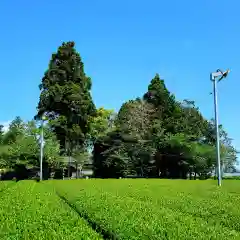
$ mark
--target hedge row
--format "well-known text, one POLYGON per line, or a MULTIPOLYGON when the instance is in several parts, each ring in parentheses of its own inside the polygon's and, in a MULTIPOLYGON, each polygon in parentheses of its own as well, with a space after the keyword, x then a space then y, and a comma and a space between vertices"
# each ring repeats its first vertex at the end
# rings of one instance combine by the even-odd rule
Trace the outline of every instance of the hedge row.
MULTIPOLYGON (((53 185, 58 193, 84 217, 95 224, 100 229, 111 234, 111 238, 120 239, 202 239, 240 239, 240 234, 238 231, 239 226, 238 222, 239 216, 239 211, 232 216, 233 211, 226 214, 233 206, 228 203, 229 199, 226 194, 222 193, 226 199, 221 199, 220 194, 216 188, 208 182, 204 182, 211 185, 203 191, 204 187, 199 184, 192 183, 192 187, 188 189, 189 185, 184 185, 182 181, 141 180, 126 180, 85 180, 63 181, 51 181, 47 183, 53 185), (219 196, 211 201, 209 190, 215 189, 215 196, 219 196), (204 194, 207 199, 201 207, 201 202, 204 198, 204 194), (202 189, 202 195, 194 187, 202 189), (220 210, 215 212, 218 203, 220 206, 220 210), (227 209, 225 212, 224 202, 227 209), (206 206, 208 199, 210 203, 206 206), (205 216, 202 214, 207 210, 205 216), (234 226, 234 221, 236 224, 236 229, 234 226), (219 213, 221 218, 219 220, 219 213)), ((236 193, 235 201, 239 197, 236 193)))
POLYGON ((103 238, 99 235, 72 209, 66 204, 49 188, 43 184, 32 181, 23 181, 17 183, 10 188, 5 190, 0 196, 0 240, 23 239, 35 239, 42 240, 47 239, 55 240, 65 239, 63 240, 84 239, 94 240, 103 238))

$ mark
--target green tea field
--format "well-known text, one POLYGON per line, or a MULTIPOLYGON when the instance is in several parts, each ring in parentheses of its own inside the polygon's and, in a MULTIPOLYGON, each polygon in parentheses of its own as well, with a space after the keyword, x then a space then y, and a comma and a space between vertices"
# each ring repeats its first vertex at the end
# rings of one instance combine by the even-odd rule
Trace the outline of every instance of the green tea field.
POLYGON ((218 188, 213 180, 200 181, 141 179, 127 179, 101 180, 89 179, 87 180, 52 180, 39 183, 32 181, 8 182, 0 182, 0 240, 31 239, 72 239, 135 239, 205 239, 240 239, 240 180, 225 180, 222 187, 218 188))

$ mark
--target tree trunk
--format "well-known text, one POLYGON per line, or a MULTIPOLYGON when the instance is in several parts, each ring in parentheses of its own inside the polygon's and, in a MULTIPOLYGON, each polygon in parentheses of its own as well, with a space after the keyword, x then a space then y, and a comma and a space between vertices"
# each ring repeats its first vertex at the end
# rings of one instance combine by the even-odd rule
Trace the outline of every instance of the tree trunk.
POLYGON ((76 162, 76 179, 78 179, 79 178, 78 173, 79 173, 78 168, 78 164, 76 162))
POLYGON ((70 180, 71 174, 71 162, 72 160, 71 153, 69 150, 69 156, 68 169, 68 177, 70 180))
POLYGON ((79 169, 80 167, 80 175, 82 178, 82 165, 80 165, 79 169))
POLYGON ((194 180, 196 180, 196 172, 194 172, 194 180))
POLYGON ((141 165, 140 170, 141 168, 141 177, 145 176, 144 175, 143 169, 141 165))

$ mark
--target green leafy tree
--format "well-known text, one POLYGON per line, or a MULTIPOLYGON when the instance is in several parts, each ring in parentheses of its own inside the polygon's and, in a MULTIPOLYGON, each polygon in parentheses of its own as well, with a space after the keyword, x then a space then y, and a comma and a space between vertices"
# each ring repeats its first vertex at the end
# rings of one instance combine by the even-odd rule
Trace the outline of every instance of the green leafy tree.
POLYGON ((80 178, 79 177, 82 173, 83 168, 87 165, 85 164, 90 164, 91 162, 91 155, 88 151, 84 151, 81 149, 74 149, 73 153, 73 157, 75 165, 76 171, 76 178, 80 178))
MULTIPOLYGON (((237 157, 238 151, 234 148, 232 144, 232 140, 224 129, 222 125, 219 125, 220 146, 220 150, 222 170, 226 172, 233 171, 237 163, 237 157)), ((216 143, 216 142, 215 124, 213 119, 211 119, 211 120, 207 122, 204 135, 203 142, 207 144, 215 147, 216 143)))
POLYGON ((11 122, 9 126, 9 130, 4 134, 3 139, 3 144, 7 145, 8 144, 14 143, 19 136, 23 135, 24 129, 24 123, 22 119, 18 116, 11 122))
MULTIPOLYGON (((40 129, 35 121, 32 121, 25 123, 19 118, 16 118, 10 125, 9 129, 3 136, 3 142, 0 146, 0 167, 7 169, 15 169, 19 167, 27 169, 39 168, 40 150, 39 139, 40 129)), ((59 154, 60 152, 60 146, 54 133, 52 133, 51 129, 48 125, 44 127, 45 144, 44 149, 44 161, 50 168, 54 168, 60 160, 59 154)))
POLYGON ((127 175, 132 174, 133 166, 130 155, 129 154, 129 150, 133 145, 137 143, 137 140, 133 137, 123 133, 118 128, 113 131, 109 132, 104 136, 99 137, 94 145, 93 152, 93 161, 94 173, 95 177, 101 177, 105 178, 114 177, 123 177, 127 175))
POLYGON ((102 107, 101 107, 96 110, 96 114, 95 115, 90 117, 89 120, 90 129, 89 134, 89 139, 90 145, 94 144, 94 143, 99 137, 104 136, 115 128, 115 124, 114 123, 115 119, 114 110, 111 110, 105 109, 102 107))
POLYGON ((145 101, 140 99, 135 99, 137 100, 130 100, 130 101, 123 104, 119 111, 117 118, 117 123, 122 130, 123 131, 132 135, 139 137, 140 139, 144 139, 149 133, 151 126, 153 118, 152 116, 155 110, 153 106, 149 104, 145 101))
POLYGON ((3 143, 4 131, 3 130, 4 126, 2 125, 0 125, 0 145, 4 144, 3 143))
POLYGON ((153 105, 154 109, 156 109, 156 112, 155 117, 164 121, 164 120, 168 121, 169 116, 173 116, 172 115, 175 111, 176 105, 175 96, 170 93, 166 87, 164 80, 160 78, 159 74, 156 74, 149 84, 147 93, 144 94, 143 99, 146 100, 149 104, 153 105))
POLYGON ((153 112, 152 106, 143 100, 137 99, 134 101, 130 101, 123 104, 116 118, 115 124, 116 124, 115 128, 98 138, 94 145, 93 159, 95 174, 95 176, 108 177, 123 177, 130 174, 131 175, 147 176, 151 170, 151 164, 154 149, 152 147, 152 142, 150 138, 151 118, 153 112))
MULTIPOLYGON (((168 91, 164 82, 157 74, 149 84, 147 93, 141 99, 131 100, 123 104, 116 118, 116 128, 104 134, 98 138, 94 145, 93 155, 95 176, 110 177, 126 176, 128 174, 135 174, 141 176, 157 176, 171 178, 185 178, 189 175, 195 178, 198 176, 203 179, 208 178, 214 169, 216 163, 215 136, 214 124, 204 118, 194 102, 190 100, 185 100, 181 102, 176 100, 173 94, 168 91)), ((220 127, 222 164, 228 169, 232 167, 236 161, 236 151, 232 146, 231 141, 221 126, 220 127)))
POLYGON ((41 93, 38 108, 38 113, 36 118, 40 118, 44 115, 47 116, 54 132, 56 133, 57 138, 60 142, 61 146, 65 153, 71 154, 72 149, 77 145, 82 145, 85 143, 89 129, 89 117, 95 114, 95 107, 90 93, 91 87, 91 79, 87 77, 84 71, 84 65, 79 54, 74 47, 76 43, 72 42, 64 42, 58 49, 56 53, 52 54, 52 58, 50 61, 48 69, 45 73, 40 86, 41 93))
POLYGON ((129 144, 124 148, 127 150, 130 163, 132 163, 127 165, 131 167, 131 171, 140 176, 144 176, 148 175, 151 170, 153 166, 153 157, 155 150, 153 146, 151 129, 153 124, 155 110, 153 106, 145 101, 146 100, 137 99, 124 103, 119 111, 117 118, 117 122, 118 126, 124 134, 128 134, 130 138, 135 139, 134 144, 129 144))

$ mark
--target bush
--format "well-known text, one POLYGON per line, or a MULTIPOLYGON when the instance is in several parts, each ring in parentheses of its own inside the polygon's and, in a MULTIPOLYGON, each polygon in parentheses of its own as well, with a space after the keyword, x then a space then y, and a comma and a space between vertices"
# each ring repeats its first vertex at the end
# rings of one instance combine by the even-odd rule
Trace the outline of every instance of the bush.
MULTIPOLYGON (((238 196, 237 194, 229 196, 227 190, 219 191, 214 181, 201 181, 145 179, 105 180, 96 179, 87 181, 82 180, 66 181, 52 181, 47 183, 53 185, 60 196, 63 198, 86 219, 98 227, 103 232, 108 234, 108 239, 132 239, 136 240, 149 239, 209 239, 236 239, 240 238, 240 211, 236 203, 238 196)), ((233 187, 237 192, 237 187, 233 187)))
POLYGON ((0 240, 19 239, 43 240, 76 239, 89 239, 93 240, 102 239, 100 235, 99 235, 90 228, 84 220, 80 218, 78 214, 61 200, 50 187, 45 186, 42 184, 38 184, 34 181, 21 181, 4 191, 4 194, 0 195, 0 223, 1 221, 0 230, 0 240))

